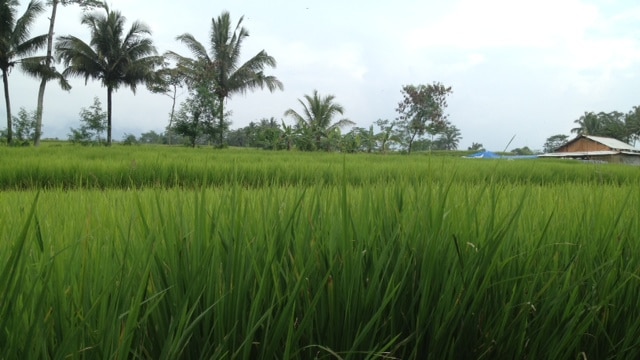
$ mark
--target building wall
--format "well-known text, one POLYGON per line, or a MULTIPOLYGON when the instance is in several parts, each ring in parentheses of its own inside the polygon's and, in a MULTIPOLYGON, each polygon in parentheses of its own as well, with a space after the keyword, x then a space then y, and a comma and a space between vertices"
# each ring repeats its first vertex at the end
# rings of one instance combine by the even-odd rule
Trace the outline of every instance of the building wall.
POLYGON ((622 163, 632 165, 640 166, 640 156, 630 155, 623 154, 621 155, 622 163))
POLYGON ((618 154, 614 155, 592 156, 588 156, 582 159, 589 162, 598 163, 605 163, 622 164, 640 166, 640 156, 631 155, 623 154, 618 154))
POLYGON ((611 149, 604 145, 586 138, 580 138, 575 141, 567 144, 559 148, 556 152, 576 152, 599 151, 606 151, 611 149))

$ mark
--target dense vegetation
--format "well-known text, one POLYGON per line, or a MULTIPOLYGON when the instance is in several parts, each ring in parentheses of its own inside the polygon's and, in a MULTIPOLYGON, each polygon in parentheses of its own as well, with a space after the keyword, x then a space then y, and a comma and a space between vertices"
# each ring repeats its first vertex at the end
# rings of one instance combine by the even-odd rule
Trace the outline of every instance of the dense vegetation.
POLYGON ((637 167, 529 160, 472 160, 455 157, 281 152, 144 147, 85 148, 47 145, 38 149, 0 148, 0 348, 3 358, 238 358, 349 359, 376 358, 422 359, 463 358, 638 358, 640 354, 640 279, 639 242, 640 178, 637 167))

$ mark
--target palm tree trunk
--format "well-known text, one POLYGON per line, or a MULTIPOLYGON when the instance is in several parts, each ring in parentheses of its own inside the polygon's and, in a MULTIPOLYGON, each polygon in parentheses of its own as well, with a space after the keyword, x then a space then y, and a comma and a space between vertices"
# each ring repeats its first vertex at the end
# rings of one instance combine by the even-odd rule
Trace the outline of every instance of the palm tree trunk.
MULTIPOLYGON (((40 83, 37 101, 36 120, 34 143, 35 148, 39 146, 42 133, 43 102, 45 89, 48 79, 44 75, 40 83)), ((47 40, 47 51, 45 63, 47 68, 51 68, 53 41, 54 27, 57 9, 57 6, 60 0, 52 0, 52 9, 47 40)))
POLYGON ((174 86, 174 90, 172 98, 172 105, 169 124, 167 132, 168 136, 167 135, 168 141, 168 145, 172 145, 172 125, 174 117, 175 111, 177 89, 177 88, 176 84, 172 86, 174 86))
POLYGON ((413 132, 411 136, 408 143, 408 150, 407 154, 409 155, 411 154, 412 146, 412 145, 417 134, 417 132, 413 132))
POLYGON ((7 125, 7 143, 10 144, 12 143, 12 121, 10 101, 8 82, 8 77, 7 73, 3 70, 3 80, 5 100, 6 105, 7 125))
POLYGON ((107 146, 111 146, 112 144, 112 94, 113 90, 112 87, 108 86, 107 89, 107 146))
POLYGON ((223 146, 223 139, 224 133, 223 135, 224 117, 224 97, 219 97, 220 103, 219 125, 219 147, 222 148, 223 146))

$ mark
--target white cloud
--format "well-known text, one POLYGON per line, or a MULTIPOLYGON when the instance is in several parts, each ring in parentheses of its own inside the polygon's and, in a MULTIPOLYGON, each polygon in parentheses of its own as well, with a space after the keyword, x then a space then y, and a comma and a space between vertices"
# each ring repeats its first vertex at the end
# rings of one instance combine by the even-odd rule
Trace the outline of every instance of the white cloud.
POLYGON ((491 47, 546 47, 580 38, 584 32, 598 21, 599 15, 595 6, 585 4, 578 0, 542 0, 534 1, 512 0, 461 0, 454 8, 452 12, 444 16, 436 23, 410 30, 408 37, 408 47, 414 49, 436 46, 454 47, 472 49, 491 47))
POLYGON ((280 43, 275 42, 268 52, 278 59, 278 68, 299 69, 307 72, 320 71, 334 72, 334 76, 350 78, 356 80, 362 80, 368 69, 364 62, 362 52, 359 45, 352 43, 344 43, 336 44, 329 48, 324 49, 311 47, 308 43, 297 41, 298 42, 280 43))

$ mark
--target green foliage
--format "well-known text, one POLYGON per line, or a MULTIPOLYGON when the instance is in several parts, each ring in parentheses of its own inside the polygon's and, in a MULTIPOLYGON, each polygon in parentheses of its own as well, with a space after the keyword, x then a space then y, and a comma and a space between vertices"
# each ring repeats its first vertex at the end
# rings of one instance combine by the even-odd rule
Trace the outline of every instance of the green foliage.
POLYGON ((519 155, 533 155, 534 153, 529 147, 525 146, 521 148, 516 148, 512 150, 511 151, 512 154, 519 155))
POLYGON ((102 144, 104 141, 102 135, 105 131, 107 127, 107 113, 103 111, 101 103, 98 97, 94 97, 94 103, 88 108, 82 108, 79 114, 81 125, 78 129, 70 128, 71 133, 68 136, 70 142, 74 144, 91 145, 102 144))
POLYGON ((35 134, 36 120, 36 115, 35 111, 29 112, 23 108, 21 108, 17 116, 13 116, 13 125, 14 137, 12 145, 18 145, 25 146, 29 145, 34 138, 35 134))
POLYGON ((137 141, 141 144, 164 144, 168 143, 168 136, 165 134, 159 134, 154 131, 147 131, 149 132, 142 133, 139 137, 137 141))
POLYGON ((248 30, 242 26, 243 18, 241 17, 235 27, 232 26, 230 14, 226 11, 212 20, 210 36, 210 44, 211 54, 207 53, 207 48, 188 32, 177 37, 190 51, 195 58, 185 57, 171 51, 166 54, 168 58, 177 61, 177 67, 186 78, 186 83, 191 90, 200 87, 208 87, 217 97, 219 104, 217 141, 221 148, 224 144, 224 138, 229 122, 225 117, 228 113, 224 112, 224 100, 234 94, 239 93, 243 94, 250 90, 267 88, 271 92, 284 89, 282 84, 275 76, 265 75, 264 68, 275 68, 277 61, 263 50, 244 63, 240 63, 240 56, 243 42, 249 35, 248 30))
POLYGON ((438 170, 462 168, 451 181, 462 184, 483 184, 487 182, 502 184, 544 185, 560 179, 564 182, 577 184, 590 183, 621 185, 638 184, 636 167, 605 165, 594 167, 583 166, 578 162, 567 162, 551 159, 541 159, 530 161, 495 161, 495 165, 459 158, 470 152, 432 151, 430 156, 404 157, 394 152, 382 157, 378 154, 355 154, 349 158, 354 159, 344 177, 336 175, 344 155, 339 153, 269 152, 246 149, 212 152, 206 148, 194 149, 179 147, 149 146, 130 148, 118 147, 108 150, 103 147, 76 147, 57 144, 35 154, 28 149, 0 147, 0 158, 16 158, 21 162, 0 162, 0 190, 55 188, 126 188, 169 187, 196 188, 203 186, 224 186, 239 182, 244 187, 250 188, 270 186, 298 186, 318 184, 337 185, 342 180, 351 185, 405 183, 412 186, 428 180, 437 183, 449 181, 451 172, 438 170), (233 174, 242 174, 240 180, 233 174))
POLYGON ((472 145, 466 150, 473 151, 483 151, 485 150, 484 146, 480 143, 477 143, 473 142, 472 145))
POLYGON ((406 145, 407 153, 411 153, 413 142, 427 133, 433 135, 440 133, 445 130, 448 124, 447 120, 448 116, 445 112, 447 105, 446 97, 453 92, 451 87, 446 87, 440 83, 436 82, 428 85, 406 85, 402 87, 403 100, 398 105, 396 110, 399 114, 398 123, 398 135, 406 145))
POLYGON ((377 136, 379 143, 379 148, 381 152, 386 153, 389 149, 390 145, 396 144, 401 142, 401 136, 397 130, 398 122, 396 121, 390 121, 387 119, 379 119, 374 123, 381 129, 377 136))
POLYGON ((20 191, 0 192, 0 265, 0 347, 5 358, 298 359, 330 358, 463 359, 495 359, 640 358, 640 313, 637 307, 640 220, 632 210, 640 207, 640 182, 636 168, 538 160, 525 163, 515 161, 473 162, 463 159, 419 156, 243 151, 152 147, 104 148, 43 147, 36 155, 30 148, 0 148, 0 155, 21 160, 0 163, 1 181, 16 173, 19 179, 49 178, 49 187, 36 182, 20 191), (65 180, 78 174, 84 178, 74 190, 65 180), (189 188, 188 177, 201 181, 189 188))
POLYGON ((136 135, 125 133, 123 137, 122 144, 125 145, 129 146, 134 145, 139 145, 139 143, 135 136, 136 135))
POLYGON ((292 109, 286 110, 285 115, 293 118, 296 124, 296 130, 301 138, 299 142, 299 148, 306 151, 321 150, 329 151, 337 145, 334 140, 336 132, 342 128, 348 126, 355 125, 354 122, 346 118, 333 121, 335 116, 344 114, 344 110, 343 106, 335 102, 335 96, 331 95, 321 96, 316 89, 312 95, 304 95, 304 100, 297 99, 304 110, 300 113, 292 109))
POLYGON ((29 2, 22 16, 18 17, 17 14, 18 1, 12 0, 0 0, 0 69, 2 73, 3 88, 6 110, 6 137, 8 145, 13 142, 13 130, 12 126, 13 118, 11 111, 11 106, 9 90, 9 74, 14 65, 21 64, 21 69, 29 73, 29 66, 24 66, 34 61, 30 56, 41 48, 46 44, 47 36, 43 34, 32 38, 30 35, 31 28, 38 15, 44 11, 44 7, 40 1, 34 0, 29 2))
POLYGON ((562 134, 558 134, 556 135, 550 136, 546 141, 543 147, 543 152, 548 153, 554 152, 557 149, 568 142, 568 136, 562 134))
POLYGON ((72 76, 83 77, 85 81, 89 79, 100 80, 103 86, 107 88, 107 145, 111 145, 112 139, 112 94, 122 86, 128 87, 135 93, 137 85, 153 81, 156 75, 153 69, 163 63, 163 58, 156 55, 156 49, 150 37, 151 31, 147 26, 140 22, 134 22, 129 30, 125 30, 125 17, 118 11, 110 10, 106 3, 102 3, 104 14, 95 12, 83 13, 82 24, 87 26, 91 33, 91 40, 89 44, 74 36, 62 36, 58 38, 56 45, 57 58, 66 66, 63 76, 72 76))
POLYGON ((219 134, 225 132, 228 128, 229 124, 225 122, 222 123, 222 128, 220 128, 220 124, 216 119, 217 114, 222 106, 219 100, 212 91, 211 87, 203 86, 191 91, 189 96, 181 105, 175 117, 171 132, 183 137, 187 140, 189 146, 194 147, 198 144, 202 144, 219 138, 219 134))
POLYGON ((634 142, 640 138, 640 110, 635 106, 631 111, 626 114, 618 111, 593 113, 595 112, 586 112, 578 119, 574 121, 578 126, 570 131, 579 135, 587 135, 608 137, 617 139, 626 143, 630 143, 634 142))
POLYGON ((275 118, 271 117, 270 119, 263 118, 258 123, 254 122, 249 123, 249 125, 229 132, 227 139, 229 146, 246 147, 250 147, 261 148, 267 150, 281 150, 286 148, 286 144, 283 138, 283 131, 275 118))
POLYGON ((435 149, 442 150, 456 150, 460 141, 462 138, 460 130, 456 126, 451 124, 447 122, 444 127, 445 128, 441 130, 440 134, 434 143, 435 149))

